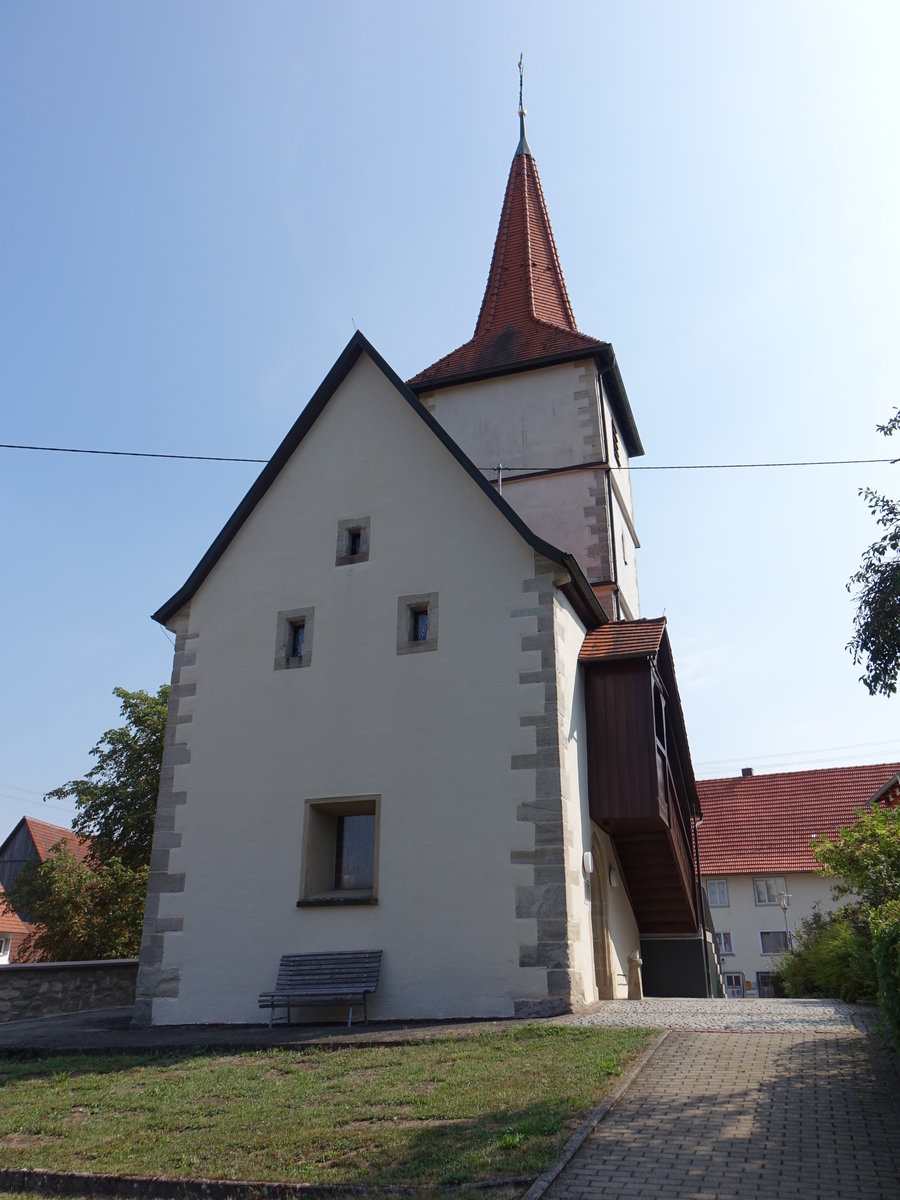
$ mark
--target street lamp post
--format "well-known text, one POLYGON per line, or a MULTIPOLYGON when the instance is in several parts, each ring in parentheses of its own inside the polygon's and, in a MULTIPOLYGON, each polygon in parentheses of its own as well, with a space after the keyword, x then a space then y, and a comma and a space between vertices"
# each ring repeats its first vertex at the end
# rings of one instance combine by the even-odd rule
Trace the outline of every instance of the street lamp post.
POLYGON ((785 891, 777 893, 777 899, 783 913, 785 929, 787 948, 791 949, 791 936, 788 924, 787 912, 792 897, 785 891))

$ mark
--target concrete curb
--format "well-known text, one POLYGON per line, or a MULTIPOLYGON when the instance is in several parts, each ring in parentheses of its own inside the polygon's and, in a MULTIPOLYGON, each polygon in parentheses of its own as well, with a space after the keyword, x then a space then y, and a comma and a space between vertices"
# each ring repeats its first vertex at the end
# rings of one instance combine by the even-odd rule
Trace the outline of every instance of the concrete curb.
POLYGON ((668 1037, 668 1031, 662 1031, 651 1044, 604 1102, 588 1116, 572 1136, 557 1159, 548 1170, 541 1174, 523 1196, 521 1200, 539 1200, 567 1166, 595 1128, 607 1115, 630 1087, 654 1054, 668 1037))

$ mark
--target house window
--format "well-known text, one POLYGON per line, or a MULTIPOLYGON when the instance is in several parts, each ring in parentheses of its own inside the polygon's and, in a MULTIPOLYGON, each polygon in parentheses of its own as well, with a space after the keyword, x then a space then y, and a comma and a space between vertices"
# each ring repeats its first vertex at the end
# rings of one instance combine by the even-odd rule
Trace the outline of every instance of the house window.
POLYGON ((377 894, 380 800, 378 795, 307 799, 304 823, 299 907, 377 903, 377 894))
POLYGON ((276 641, 274 667, 277 670, 304 667, 311 665, 313 634, 314 607, 278 611, 276 623, 276 641))
POLYGON ((0 964, 5 964, 9 962, 10 957, 11 937, 0 935, 0 964))
POLYGON ((431 592, 398 597, 397 624, 397 654, 403 654, 436 650, 438 645, 438 592, 431 592))
POLYGON ((755 905, 775 905, 779 904, 778 895, 786 893, 785 877, 764 877, 754 879, 755 905))
POLYGON ((729 904, 727 881, 723 879, 717 880, 708 880, 706 884, 706 888, 708 900, 710 907, 727 907, 729 904))
POLYGON ((727 955, 734 955, 731 931, 717 931, 715 934, 716 943, 720 957, 727 955))
POLYGON ((340 566, 369 561, 370 518, 366 516, 338 521, 335 565, 340 566))
POLYGON ((785 930, 775 930, 773 931, 760 931, 761 948, 762 954, 779 954, 784 952, 789 949, 788 935, 785 930))

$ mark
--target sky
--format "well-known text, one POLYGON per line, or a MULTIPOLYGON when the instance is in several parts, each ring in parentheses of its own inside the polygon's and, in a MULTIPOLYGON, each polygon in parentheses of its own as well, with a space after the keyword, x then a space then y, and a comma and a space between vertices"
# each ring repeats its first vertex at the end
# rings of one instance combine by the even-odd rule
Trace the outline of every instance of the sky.
MULTIPOLYGON (((527 125, 579 329, 613 344, 646 451, 637 467, 884 458, 900 449, 875 432, 897 407, 896 353, 900 323, 900 8, 892 0, 641 3, 362 3, 37 1, 0 7, 0 443, 267 459, 358 327, 404 379, 470 338, 483 293, 509 167, 518 139, 518 54, 524 53, 527 125)), ((857 491, 865 485, 900 495, 900 465, 865 464, 818 467, 634 471, 642 615, 666 614, 697 777, 900 759, 900 700, 869 697, 847 652, 854 608, 845 584, 878 531, 857 491)), ((155 691, 171 674, 172 640, 149 616, 183 583, 260 469, 249 464, 110 457, 0 449, 0 841, 24 813, 67 825, 74 808, 42 795, 91 767, 90 748, 120 717, 114 686, 155 691)))

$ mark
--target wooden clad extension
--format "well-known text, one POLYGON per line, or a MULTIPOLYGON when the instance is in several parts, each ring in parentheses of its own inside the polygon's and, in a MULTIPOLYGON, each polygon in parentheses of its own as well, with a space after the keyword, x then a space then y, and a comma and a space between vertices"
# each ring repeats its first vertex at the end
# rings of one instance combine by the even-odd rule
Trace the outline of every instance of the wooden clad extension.
POLYGON ((585 698, 588 729, 589 800, 592 820, 612 837, 641 936, 655 934, 690 934, 699 928, 698 896, 691 823, 699 808, 669 645, 664 621, 618 622, 588 636, 580 658, 585 667, 585 698))

